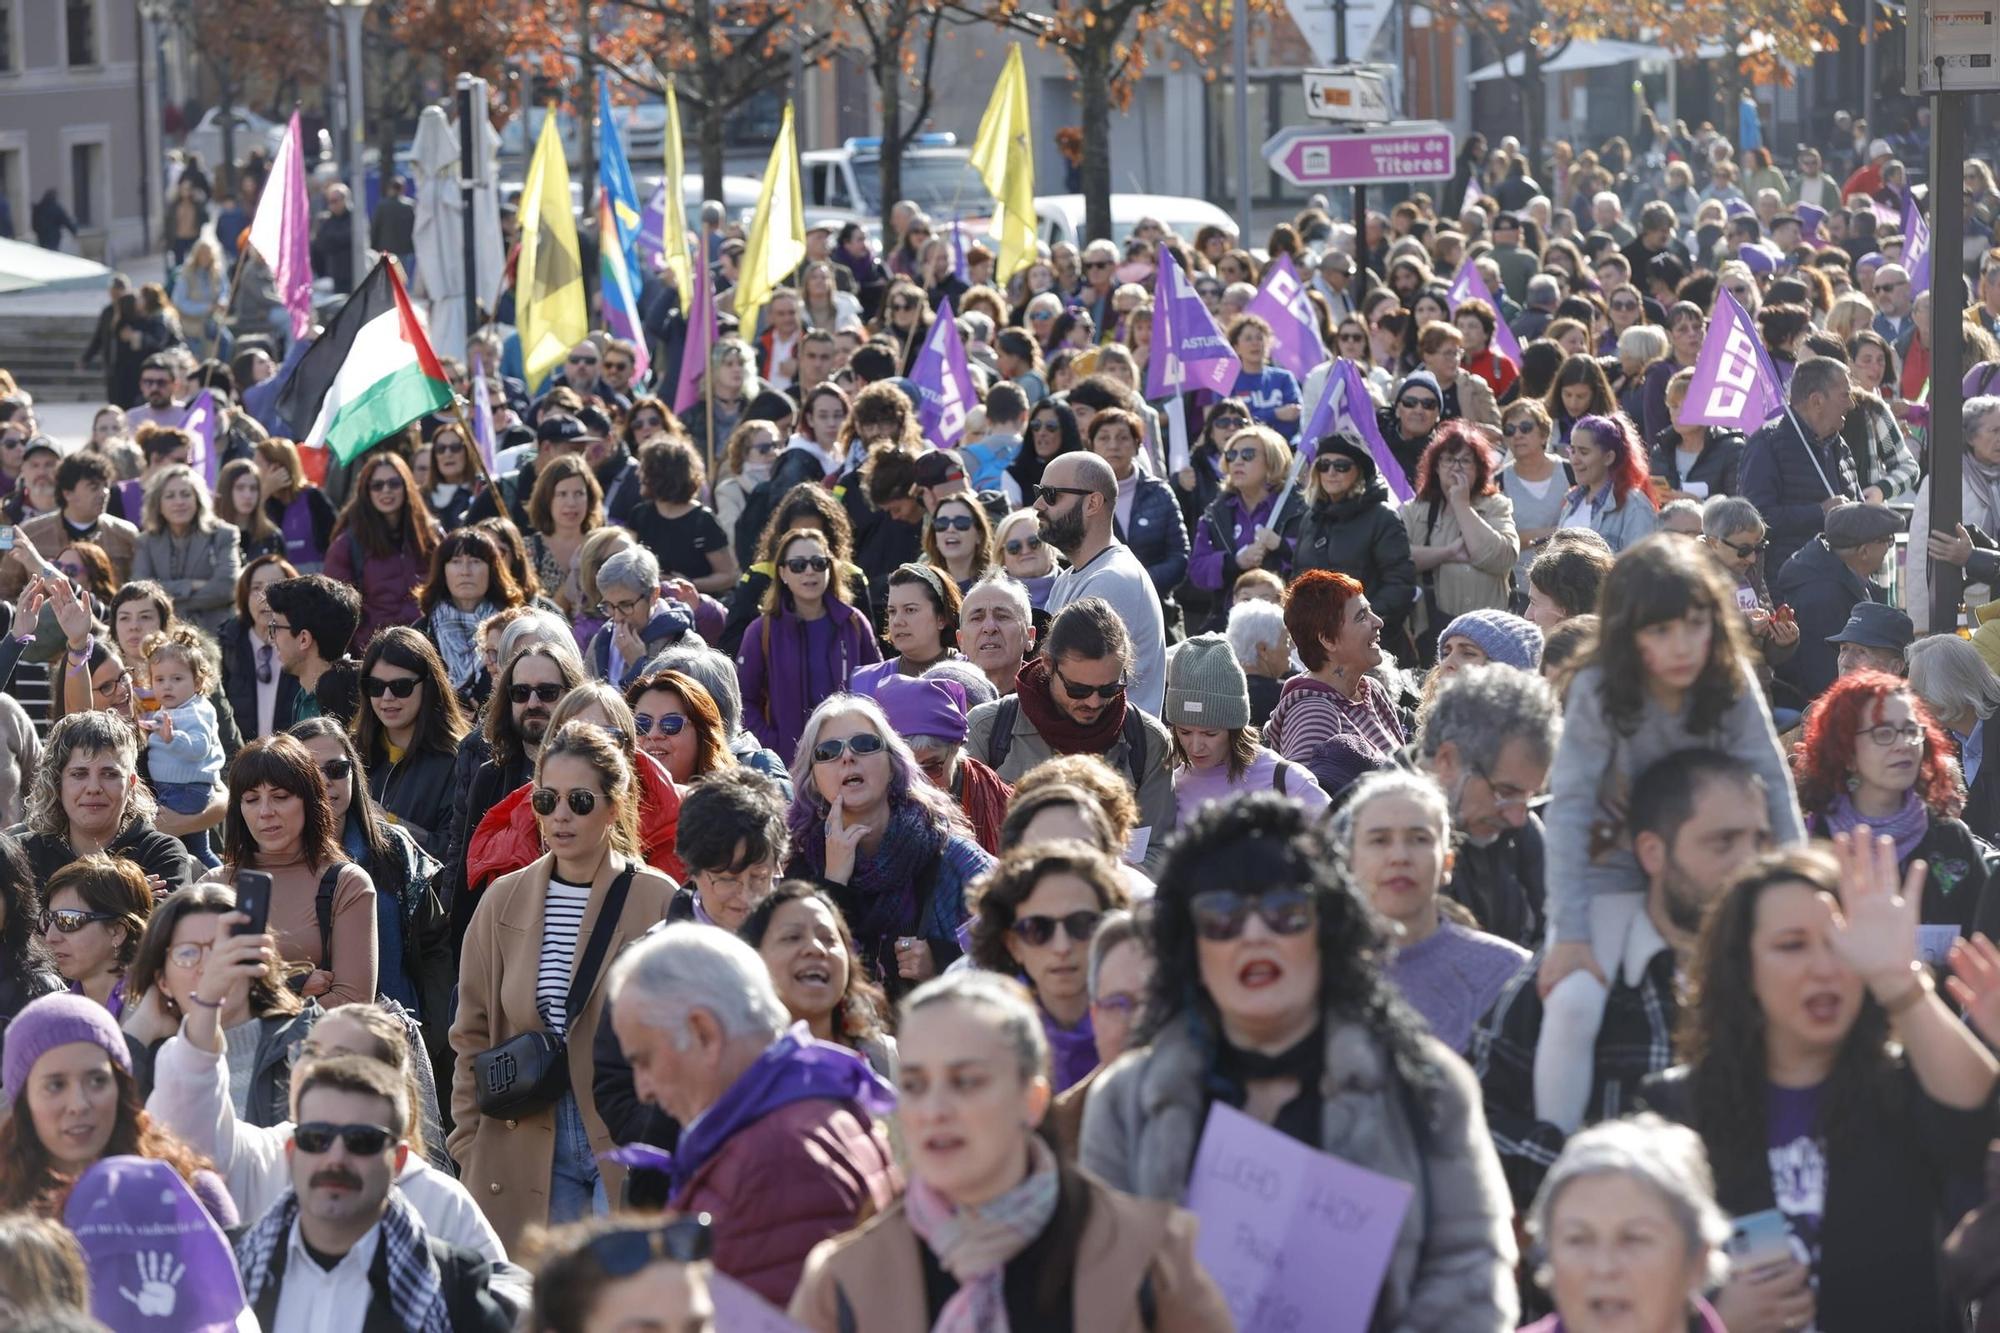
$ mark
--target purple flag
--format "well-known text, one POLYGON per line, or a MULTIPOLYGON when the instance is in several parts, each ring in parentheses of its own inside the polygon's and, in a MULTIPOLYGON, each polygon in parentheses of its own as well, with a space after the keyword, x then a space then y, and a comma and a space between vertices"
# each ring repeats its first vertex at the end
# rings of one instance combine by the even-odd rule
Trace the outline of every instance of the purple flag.
POLYGON ((1222 396, 1233 391, 1242 367, 1172 253, 1161 244, 1157 259, 1153 329, 1145 393, 1149 399, 1164 399, 1192 389, 1205 389, 1222 396))
POLYGON ((1502 313, 1501 307, 1483 281, 1474 262, 1468 261, 1462 265, 1447 295, 1448 306, 1455 312, 1458 305, 1468 299, 1482 300, 1492 309, 1496 317, 1492 348, 1513 362, 1517 370, 1523 363, 1522 349, 1502 313))
POLYGON ((188 404, 178 428, 194 436, 194 448, 190 463, 197 471, 201 472, 212 492, 220 463, 215 441, 218 414, 216 402, 210 390, 204 389, 188 404))
POLYGON ((310 235, 311 204, 305 174, 299 114, 295 111, 268 175, 265 189, 247 233, 247 244, 259 254, 270 271, 281 303, 292 316, 292 337, 297 340, 311 331, 313 316, 310 235))
POLYGON ((1270 359, 1303 382, 1311 371, 1327 359, 1327 352, 1318 328, 1314 310, 1299 281, 1289 256, 1281 254, 1266 271, 1264 283, 1246 308, 1246 313, 1261 316, 1272 328, 1270 359))
POLYGON ((913 364, 909 378, 919 392, 918 415, 925 435, 935 446, 945 449, 955 448, 963 439, 968 409, 978 401, 949 300, 941 302, 932 325, 913 364))
POLYGON ((1795 207, 1794 212, 1801 222, 1801 239, 1817 244, 1819 238, 1819 227, 1827 215, 1826 210, 1810 204, 1800 203, 1795 207))
POLYGON ((1751 318, 1733 296, 1724 290, 1718 292, 1712 317, 1677 424, 1723 426, 1748 433, 1754 432, 1785 407, 1778 377, 1751 318))
POLYGON ((663 241, 669 195, 667 184, 663 181, 642 211, 636 239, 641 259, 647 272, 657 272, 664 261, 665 253, 663 241))
POLYGON ((687 303, 687 328, 673 404, 676 414, 685 414, 702 396, 702 376, 718 336, 714 295, 707 263, 696 261, 693 266, 695 272, 694 293, 681 293, 682 302, 687 303))
POLYGON ((471 362, 471 425, 475 438, 471 446, 477 449, 486 466, 487 476, 493 475, 497 450, 497 442, 493 424, 489 391, 481 355, 475 349, 471 362))
POLYGON ((954 263, 954 276, 961 282, 969 283, 969 268, 963 238, 960 218, 956 213, 953 218, 951 239, 954 263))
POLYGON ((1902 223, 1904 240, 1902 264, 1910 276, 1913 298, 1928 291, 1931 283, 1931 236, 1928 226, 1912 195, 1906 194, 1902 223))
POLYGON ((1738 247, 1738 259, 1748 267, 1754 275, 1768 277, 1775 271, 1776 262, 1770 253, 1760 244, 1745 244, 1738 247))
POLYGON ((1407 475, 1381 435, 1374 408, 1358 366, 1352 360, 1336 358, 1315 411, 1300 437, 1300 454, 1311 467, 1319 441, 1331 435, 1348 435, 1365 444, 1391 493, 1400 502, 1414 498, 1415 491, 1407 475))
POLYGON ((1754 207, 1747 201, 1739 197, 1727 200, 1724 205, 1726 216, 1733 217, 1754 215, 1754 207))

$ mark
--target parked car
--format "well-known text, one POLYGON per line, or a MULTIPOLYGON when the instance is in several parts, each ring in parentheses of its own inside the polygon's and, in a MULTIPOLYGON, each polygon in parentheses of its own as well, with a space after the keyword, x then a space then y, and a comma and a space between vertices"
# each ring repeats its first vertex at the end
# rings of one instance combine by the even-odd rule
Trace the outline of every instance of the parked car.
MULTIPOLYGON (((1213 223, 1234 231, 1236 223, 1229 212, 1198 198, 1145 194, 1115 194, 1111 195, 1112 225, 1109 239, 1121 244, 1144 218, 1156 218, 1180 237, 1191 240, 1202 227, 1213 223)), ((1079 246, 1085 242, 1085 202, 1080 193, 1036 197, 1037 235, 1050 245, 1065 241, 1079 246)))

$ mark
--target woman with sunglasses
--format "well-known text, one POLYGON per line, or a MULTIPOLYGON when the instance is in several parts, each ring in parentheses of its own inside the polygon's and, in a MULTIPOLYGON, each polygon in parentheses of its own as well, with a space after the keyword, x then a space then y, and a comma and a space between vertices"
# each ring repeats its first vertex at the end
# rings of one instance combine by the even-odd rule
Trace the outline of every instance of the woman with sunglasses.
POLYGON ((1529 569, 1559 525, 1568 488, 1575 481, 1566 463, 1549 450, 1554 426, 1543 401, 1525 396, 1507 405, 1502 411, 1501 438, 1508 455, 1499 477, 1501 490, 1513 504, 1520 554, 1512 575, 1516 593, 1526 596, 1529 569))
POLYGON ((787 533, 812 529, 824 535, 830 560, 850 569, 842 599, 873 623, 873 604, 865 572, 853 567, 853 530, 842 500, 823 484, 799 484, 785 494, 764 524, 745 565, 745 571, 729 598, 726 623, 717 645, 720 651, 733 654, 740 648, 750 625, 762 614, 766 596, 775 584, 778 572, 770 554, 774 542, 787 533))
POLYGON ((995 549, 1004 572, 1023 585, 1027 592, 1031 609, 1038 621, 1042 618, 1058 566, 1055 550, 1040 535, 1038 516, 1031 507, 1012 511, 1000 521, 995 530, 995 549))
POLYGON ((1085 447, 1074 413, 1067 403, 1045 399, 1031 408, 1026 429, 1024 445, 1006 471, 1006 478, 1020 491, 1017 503, 1029 504, 1049 462, 1062 454, 1082 451, 1085 447))
POLYGON ((843 690, 856 669, 882 660, 873 629, 865 613, 849 602, 851 584, 857 573, 833 539, 816 527, 778 529, 768 536, 762 565, 776 572, 764 593, 762 611, 743 636, 737 659, 745 725, 763 746, 785 756, 795 755, 799 738, 817 701, 843 690))
POLYGON ((897 362, 901 372, 907 375, 914 365, 915 357, 921 350, 933 319, 933 314, 922 287, 907 277, 900 277, 891 285, 882 308, 879 333, 893 341, 897 349, 897 362))
POLYGON ((362 760, 371 770, 369 793, 391 819, 408 832, 427 853, 440 853, 445 823, 450 813, 453 793, 452 773, 457 750, 469 727, 442 660, 429 641, 414 629, 398 626, 381 631, 369 645, 362 662, 360 688, 366 702, 355 725, 355 740, 362 760))
POLYGON ((1193 1255, 1193 1219, 1178 1208, 1131 1198, 1060 1162, 1039 1131, 1053 1100, 1049 1050, 1034 1008, 1019 986, 1003 977, 969 971, 926 985, 902 1007, 900 1109, 911 1143, 909 1191, 866 1227, 821 1244, 810 1258, 789 1310, 792 1318, 817 1333, 856 1328, 1164 1329, 1174 1333, 1210 1333, 1233 1326, 1223 1295, 1193 1255))
POLYGON ((1403 1216, 1377 1297, 1376 1318, 1393 1327, 1511 1329, 1517 1306, 1512 1210, 1501 1167, 1481 1114, 1479 1088, 1469 1069, 1403 1004, 1380 965, 1383 946, 1377 919, 1341 876, 1333 843, 1308 812, 1275 793, 1264 792, 1203 811, 1173 845, 1159 882, 1152 925, 1156 967, 1140 1039, 1152 1043, 1097 1076, 1085 1112, 1079 1165, 1114 1188, 1161 1201, 1184 1197, 1202 1124, 1216 1102, 1234 1107, 1295 1140, 1365 1169, 1409 1183, 1419 1198, 1403 1216))
POLYGON ((711 1294, 713 1242, 708 1214, 684 1217, 624 1213, 581 1221, 539 1233, 527 1256, 534 1270, 533 1302, 528 1325, 538 1333, 624 1333, 637 1328, 708 1330, 715 1328, 716 1304, 711 1294))
POLYGON ((467 440, 456 421, 438 426, 429 443, 431 462, 429 482, 422 492, 427 508, 443 532, 452 532, 464 525, 473 497, 474 484, 478 477, 467 440))
POLYGON ((597 1160, 614 1146, 594 1105, 592 1050, 608 992, 603 974, 623 946, 666 917, 676 884, 642 863, 637 782, 627 750, 600 726, 574 719, 550 731, 539 752, 530 803, 549 853, 493 883, 480 897, 461 952, 458 1007, 450 1038, 457 1056, 450 1148, 465 1181, 507 1248, 515 1247, 526 1227, 583 1218, 621 1193, 623 1169, 597 1160), (479 1113, 475 1057, 529 1031, 560 1038, 570 1083, 552 1103, 502 1119, 479 1113), (573 1014, 566 1009, 572 976, 589 946, 585 924, 603 922, 606 961, 573 1014))
POLYGON ((823 890, 798 879, 779 884, 751 909, 736 933, 762 956, 782 1002, 793 1020, 806 1023, 817 1039, 843 1045, 861 1055, 881 1078, 892 1080, 897 1076, 897 1043, 885 1027, 890 1012, 886 995, 867 976, 857 956, 852 935, 838 904, 823 890))
POLYGON ((42 939, 71 993, 83 995, 107 1008, 115 1019, 123 1019, 128 1008, 136 1009, 137 992, 128 989, 126 978, 154 904, 152 890, 140 868, 124 858, 93 854, 62 867, 45 884, 41 926, 42 939))
POLYGON ((422 1033, 435 1063, 448 1076, 450 997, 456 971, 447 921, 434 887, 441 865, 370 794, 371 779, 355 743, 335 719, 317 717, 294 725, 289 733, 303 743, 325 778, 331 819, 343 851, 366 872, 375 889, 378 950, 377 995, 394 1000, 426 1024, 422 1033))
POLYGON ((968 495, 939 501, 930 516, 923 536, 923 551, 926 563, 943 575, 963 594, 992 568, 994 563, 994 540, 990 517, 983 506, 968 495))
MULTIPOLYGON (((17 831, 38 883, 47 884, 60 868, 80 858, 101 852, 134 861, 159 891, 170 892, 195 882, 195 864, 180 840, 156 829, 154 822, 158 806, 150 790, 138 777, 138 734, 128 718, 100 709, 67 714, 50 728, 22 826, 17 831)), ((129 684, 122 695, 129 701, 129 684)))
POLYGON ((679 787, 691 784, 720 769, 738 764, 730 749, 720 709, 709 691, 692 677, 676 671, 662 670, 641 677, 627 686, 624 697, 632 711, 638 749, 656 760, 679 787))
POLYGON ((1276 511, 1277 494, 1285 487, 1293 452, 1276 431, 1257 425, 1230 435, 1220 456, 1225 471, 1220 491, 1196 527, 1187 580, 1207 596, 1208 612, 1199 630, 1219 631, 1227 626, 1229 593, 1243 569, 1268 569, 1282 580, 1290 577, 1299 528, 1305 514, 1306 500, 1295 491, 1288 494, 1282 515, 1276 511))
POLYGON ((787 875, 811 880, 827 890, 854 925, 864 963, 893 997, 940 972, 961 953, 958 933, 965 920, 966 887, 993 865, 993 858, 977 844, 954 797, 929 782, 909 748, 871 697, 840 693, 819 704, 805 725, 792 770, 796 793, 788 819, 794 851, 787 875))
POLYGON ((416 485, 407 463, 395 453, 379 449, 357 470, 355 490, 335 527, 324 566, 327 577, 360 588, 363 611, 351 645, 354 651, 364 651, 380 628, 415 625, 422 613, 414 590, 425 583, 441 531, 427 508, 419 502, 416 485))

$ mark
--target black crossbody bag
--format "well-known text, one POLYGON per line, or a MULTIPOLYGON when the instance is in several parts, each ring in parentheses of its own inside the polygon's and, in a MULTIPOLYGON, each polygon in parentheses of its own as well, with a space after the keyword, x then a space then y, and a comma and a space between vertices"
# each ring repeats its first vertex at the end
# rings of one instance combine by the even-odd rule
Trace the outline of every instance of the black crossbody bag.
MULTIPOLYGON (((571 1088, 565 1037, 543 1030, 522 1033, 473 1057, 476 1101, 481 1114, 498 1119, 519 1119, 546 1109, 571 1088)), ((566 996, 564 1013, 572 1024, 587 999, 623 909, 636 870, 627 867, 613 882, 566 996)))

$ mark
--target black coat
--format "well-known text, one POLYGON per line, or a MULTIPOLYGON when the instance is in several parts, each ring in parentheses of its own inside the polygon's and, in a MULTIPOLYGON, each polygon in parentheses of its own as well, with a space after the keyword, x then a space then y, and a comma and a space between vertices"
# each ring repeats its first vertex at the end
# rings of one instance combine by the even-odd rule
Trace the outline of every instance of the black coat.
POLYGON ((1821 533, 1824 523, 1823 503, 1833 491, 1849 499, 1858 499, 1860 493, 1852 458, 1845 443, 1836 436, 1831 443, 1809 448, 1787 414, 1760 429, 1749 440, 1739 466, 1739 493, 1757 507, 1767 526, 1771 546, 1766 567, 1777 567, 1821 533))
MULTIPOLYGON (((160 832, 148 822, 138 821, 129 826, 105 848, 106 854, 127 859, 138 865, 144 874, 163 878, 168 892, 191 886, 197 880, 197 865, 181 840, 160 832)), ((20 840, 39 884, 45 884, 62 867, 76 860, 77 856, 65 839, 50 835, 25 833, 23 827, 9 831, 20 840)))
POLYGON ((1796 653, 1776 668, 1776 675, 1809 700, 1826 690, 1838 676, 1838 646, 1826 640, 1843 629, 1857 604, 1863 600, 1888 601, 1886 591, 1855 573, 1818 537, 1814 537, 1782 566, 1769 586, 1773 602, 1792 606, 1801 633, 1796 653))
POLYGON ((1710 496, 1736 494, 1740 463, 1747 443, 1740 433, 1716 427, 1708 427, 1706 443, 1686 477, 1680 474, 1676 455, 1679 442, 1679 433, 1670 426, 1654 440, 1650 450, 1652 475, 1666 478, 1670 489, 1685 490, 1687 481, 1706 485, 1710 496))
POLYGON ((1417 599, 1418 583, 1407 530, 1390 500, 1387 485, 1378 476, 1370 479, 1365 490, 1329 504, 1319 501, 1308 508, 1299 523, 1293 554, 1293 576, 1318 568, 1347 574, 1361 583, 1373 609, 1387 621, 1400 625, 1417 599))
POLYGON ((456 754, 432 750, 420 750, 391 765, 384 757, 369 764, 369 793, 389 816, 409 833, 423 850, 437 857, 443 850, 452 807, 452 779, 456 754))
MULTIPOLYGON (((223 680, 223 692, 241 735, 247 739, 258 739, 256 660, 256 643, 243 620, 233 617, 224 623, 218 636, 223 680)), ((296 678, 279 667, 274 653, 271 666, 277 677, 277 690, 273 712, 274 729, 282 730, 286 719, 291 716, 299 685, 296 678)))
POLYGON ((1982 740, 1982 755, 1979 773, 1970 785, 1962 818, 1972 833, 1989 843, 2000 844, 2000 714, 1979 723, 1982 740))

